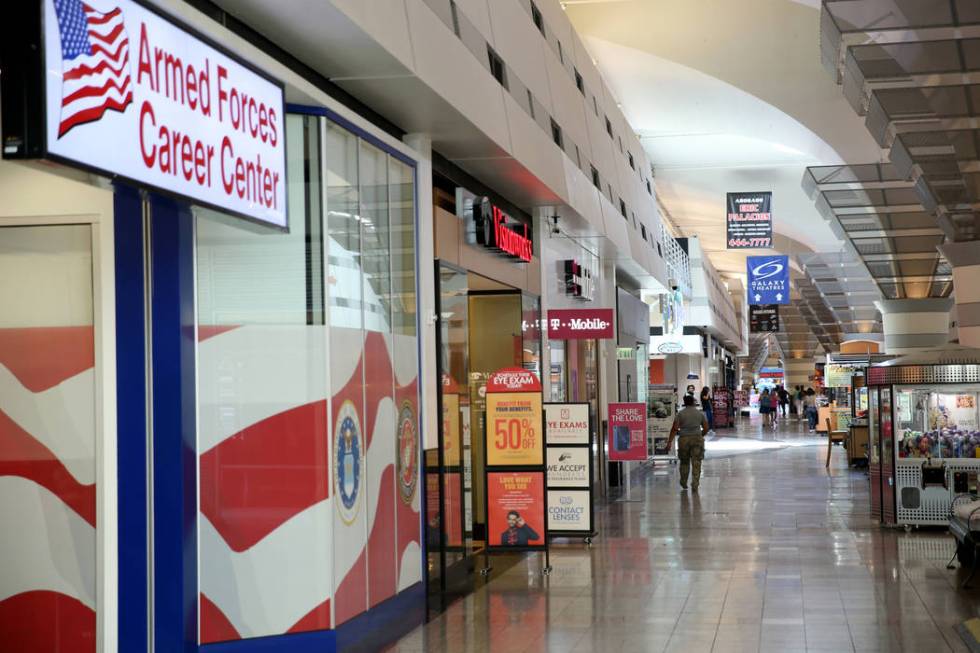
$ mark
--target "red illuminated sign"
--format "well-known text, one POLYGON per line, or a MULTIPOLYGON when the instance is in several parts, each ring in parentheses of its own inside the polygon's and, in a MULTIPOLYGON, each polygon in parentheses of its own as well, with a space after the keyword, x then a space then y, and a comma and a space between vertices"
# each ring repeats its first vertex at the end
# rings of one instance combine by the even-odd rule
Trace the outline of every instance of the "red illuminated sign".
POLYGON ((548 311, 547 327, 549 339, 558 340, 587 339, 614 339, 614 322, 613 309, 555 309, 548 311))
POLYGON ((483 198, 473 204, 473 214, 476 225, 476 239, 478 243, 486 247, 497 250, 526 262, 530 262, 532 258, 532 241, 529 234, 528 224, 512 222, 509 216, 487 198, 483 198))

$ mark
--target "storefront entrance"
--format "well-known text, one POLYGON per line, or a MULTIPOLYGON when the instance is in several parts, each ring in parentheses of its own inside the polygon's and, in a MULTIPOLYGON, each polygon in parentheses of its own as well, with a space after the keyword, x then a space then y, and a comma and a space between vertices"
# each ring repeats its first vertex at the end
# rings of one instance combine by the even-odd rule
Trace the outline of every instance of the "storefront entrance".
POLYGON ((452 599, 472 591, 478 565, 478 556, 483 552, 486 540, 484 469, 485 387, 490 373, 504 367, 524 367, 540 374, 540 330, 536 327, 539 311, 539 300, 516 289, 442 261, 437 261, 435 270, 438 324, 436 345, 440 388, 438 409, 442 416, 437 449, 426 450, 427 529, 430 613, 441 611, 452 599))

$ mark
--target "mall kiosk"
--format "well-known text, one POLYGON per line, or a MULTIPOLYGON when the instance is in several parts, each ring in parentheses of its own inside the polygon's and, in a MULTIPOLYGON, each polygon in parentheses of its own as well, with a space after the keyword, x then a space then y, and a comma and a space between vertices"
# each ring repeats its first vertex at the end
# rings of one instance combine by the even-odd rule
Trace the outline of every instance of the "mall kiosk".
POLYGON ((957 495, 976 491, 980 460, 980 351, 963 349, 919 353, 895 359, 868 369, 869 470, 871 481, 871 513, 884 523, 909 526, 928 525, 946 525, 952 502, 957 495))

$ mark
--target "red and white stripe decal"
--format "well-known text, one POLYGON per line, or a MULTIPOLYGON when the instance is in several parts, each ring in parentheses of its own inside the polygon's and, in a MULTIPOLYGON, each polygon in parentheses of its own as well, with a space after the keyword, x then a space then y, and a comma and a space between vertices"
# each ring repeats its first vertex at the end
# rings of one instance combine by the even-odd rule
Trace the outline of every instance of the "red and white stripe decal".
POLYGON ((69 327, 0 329, 0 522, 5 525, 0 545, 0 650, 79 653, 95 651, 95 574, 96 570, 94 365, 93 328, 69 327))
POLYGON ((208 642, 322 629, 341 624, 421 579, 418 490, 408 505, 400 499, 395 479, 397 399, 414 402, 417 389, 415 339, 406 339, 404 350, 412 354, 392 369, 392 336, 349 329, 297 326, 244 326, 236 328, 214 327, 200 338, 201 453, 201 641, 208 642), (356 512, 346 520, 334 505, 333 423, 328 420, 324 366, 330 363, 332 418, 336 422, 339 407, 349 401, 356 409, 363 446, 356 512), (329 359, 324 349, 329 337, 329 359))

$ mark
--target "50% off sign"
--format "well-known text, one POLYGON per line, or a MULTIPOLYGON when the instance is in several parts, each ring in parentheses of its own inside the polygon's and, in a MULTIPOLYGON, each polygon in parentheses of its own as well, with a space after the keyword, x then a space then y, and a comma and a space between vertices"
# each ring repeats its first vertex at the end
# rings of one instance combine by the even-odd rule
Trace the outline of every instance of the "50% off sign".
POLYGON ((510 393, 506 394, 488 394, 487 409, 488 439, 488 465, 541 465, 543 458, 543 446, 541 429, 542 419, 542 402, 540 393, 510 393))

